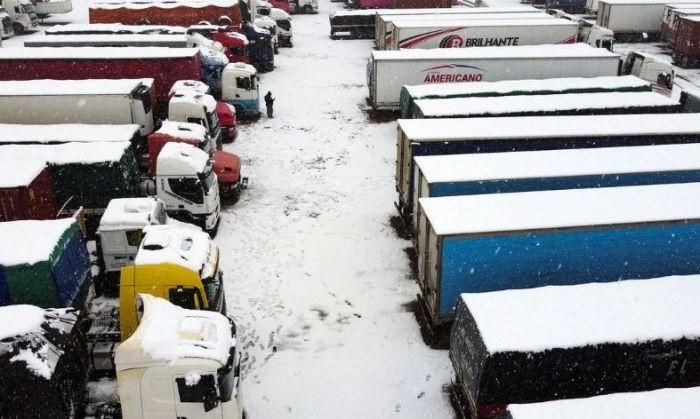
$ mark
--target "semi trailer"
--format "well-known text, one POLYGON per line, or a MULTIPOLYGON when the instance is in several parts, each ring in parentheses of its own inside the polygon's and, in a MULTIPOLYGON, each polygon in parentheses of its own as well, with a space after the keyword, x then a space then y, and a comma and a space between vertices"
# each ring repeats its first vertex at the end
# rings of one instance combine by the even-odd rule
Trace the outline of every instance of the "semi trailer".
POLYGON ((676 31, 676 41, 673 46, 672 56, 675 63, 680 66, 686 68, 696 68, 700 67, 700 15, 683 16, 678 19, 676 31))
MULTIPOLYGON (((694 321, 698 308, 694 298, 700 286, 700 277, 694 275, 596 284, 590 284, 460 295, 458 312, 452 332, 449 356, 455 369, 456 381, 452 391, 457 397, 460 414, 474 418, 501 418, 509 404, 532 403, 564 399, 574 399, 616 393, 642 392, 664 388, 668 391, 682 391, 674 388, 700 386, 700 331, 694 321), (653 321, 643 321, 649 314, 653 312, 653 321)), ((537 418, 562 417, 627 417, 627 413, 649 404, 645 400, 638 405, 633 402, 625 406, 619 414, 615 404, 598 403, 600 410, 589 416, 566 412, 563 416, 536 415, 537 418)), ((660 417, 677 416, 672 412, 683 411, 685 406, 679 399, 672 402, 672 409, 660 412, 660 417)), ((631 401, 640 399, 629 393, 624 399, 631 401)), ((650 411, 644 410, 642 414, 630 417, 645 418, 650 411)), ((607 261, 600 261, 588 266, 595 267, 607 261)))
POLYGON ((419 200, 423 198, 451 196, 569 189, 574 189, 659 184, 700 182, 700 165, 695 160, 700 151, 700 144, 675 144, 628 147, 609 147, 605 148, 485 153, 421 156, 415 157, 415 184, 412 214, 412 225, 415 230, 420 218, 419 200))
POLYGON ((554 44, 567 44, 576 42, 578 27, 576 23, 566 20, 546 17, 538 19, 446 20, 394 21, 391 39, 387 45, 387 49, 395 50, 402 49, 462 48, 554 44))
POLYGON ((56 199, 53 192, 51 172, 44 161, 38 160, 24 160, 0 167, 0 222, 27 219, 41 220, 54 218, 57 213, 56 199))
POLYGON ((551 45, 508 47, 452 48, 426 50, 372 51, 367 68, 367 82, 369 89, 369 104, 376 110, 398 110, 401 87, 405 85, 457 82, 477 82, 524 79, 540 79, 570 77, 582 77, 615 76, 619 74, 620 59, 618 55, 602 48, 595 48, 581 44, 572 45, 551 45))
POLYGON ((690 15, 696 15, 700 14, 700 3, 691 3, 689 4, 683 4, 679 5, 673 4, 667 4, 664 9, 662 21, 661 40, 667 42, 672 48, 675 42, 676 32, 676 28, 679 18, 690 15))
POLYGON ((397 129, 396 188, 398 195, 397 207, 402 214, 411 209, 413 204, 415 157, 424 155, 549 150, 650 145, 661 144, 700 143, 699 114, 680 113, 676 114, 649 114, 515 117, 424 120, 399 120, 397 129))
POLYGON ((401 118, 410 119, 414 112, 415 102, 418 100, 481 97, 496 97, 530 95, 568 94, 579 93, 624 92, 648 92, 652 90, 651 84, 634 76, 604 76, 585 78, 581 77, 571 78, 557 78, 538 80, 510 80, 494 82, 468 83, 446 83, 415 85, 407 85, 402 87, 400 95, 401 118))
POLYGON ((240 25, 242 21, 242 16, 238 0, 207 0, 203 1, 173 2, 164 1, 134 2, 95 2, 90 4, 89 11, 89 23, 120 23, 130 25, 144 24, 182 26, 196 25, 204 21, 215 23, 224 15, 231 21, 231 25, 240 25))
POLYGON ((181 48, 193 48, 199 46, 194 38, 186 35, 176 34, 98 34, 92 35, 77 34, 73 35, 60 35, 40 36, 34 37, 23 42, 25 47, 124 47, 128 46, 133 47, 158 47, 181 48))
POLYGON ((574 93, 570 94, 484 97, 437 99, 421 99, 414 102, 413 119, 450 118, 496 117, 519 116, 576 115, 630 114, 639 113, 673 113, 682 112, 683 106, 679 101, 655 92, 605 92, 601 93, 574 93))
MULTIPOLYGON (((668 1, 660 0, 599 0, 596 22, 598 26, 607 28, 613 31, 615 35, 615 39, 621 42, 651 42, 660 40, 664 9, 668 1)), ((698 0, 685 0, 677 1, 673 0, 673 4, 692 3, 698 0)))

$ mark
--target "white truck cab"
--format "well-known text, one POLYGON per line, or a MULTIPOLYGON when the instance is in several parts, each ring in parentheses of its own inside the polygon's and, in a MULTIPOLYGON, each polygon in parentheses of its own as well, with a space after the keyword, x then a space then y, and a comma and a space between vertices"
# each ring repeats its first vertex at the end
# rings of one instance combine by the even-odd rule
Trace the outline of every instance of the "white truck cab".
POLYGON ((274 20, 277 26, 278 37, 279 41, 279 45, 283 47, 293 47, 292 34, 292 29, 291 18, 289 14, 283 10, 278 8, 271 8, 270 12, 269 17, 274 20))
POLYGON ((631 51, 627 56, 622 69, 622 75, 633 75, 651 83, 654 89, 660 92, 669 95, 673 87, 675 73, 670 62, 643 52, 631 51))
POLYGON ((157 197, 163 201, 169 215, 176 219, 197 224, 207 231, 214 235, 218 226, 220 211, 220 204, 219 187, 216 175, 213 170, 213 163, 208 154, 202 150, 190 144, 174 142, 170 142, 164 145, 157 158, 155 181, 157 197))
POLYGON ((217 113, 217 103, 213 96, 205 93, 199 93, 193 90, 180 89, 175 91, 171 97, 168 106, 168 119, 172 121, 194 123, 202 126, 208 131, 211 138, 215 140, 216 144, 216 149, 222 149, 222 132, 217 113))
POLYGON ((260 28, 264 29, 268 31, 272 39, 274 51, 275 55, 278 53, 279 45, 279 39, 278 35, 277 26, 274 20, 268 16, 259 16, 254 19, 254 24, 260 28))
POLYGON ((0 38, 4 39, 8 39, 14 35, 14 31, 12 18, 10 16, 4 8, 4 7, 0 6, 0 38))
POLYGON ((32 4, 29 0, 2 0, 2 5, 12 20, 13 29, 15 34, 20 34, 26 32, 33 32, 38 30, 38 17, 32 4))
POLYGON ((577 15, 570 14, 558 9, 548 9, 547 13, 558 18, 569 20, 578 24, 578 29, 577 42, 585 43, 593 47, 607 49, 612 52, 614 44, 614 33, 612 30, 599 26, 595 22, 595 16, 577 15))
POLYGON ((260 115, 259 90, 257 71, 253 65, 242 63, 233 63, 226 66, 222 73, 222 95, 221 99, 234 107, 237 115, 250 118, 256 118, 260 115))
POLYGON ((318 13, 318 0, 290 0, 291 12, 298 14, 302 13, 307 14, 313 14, 318 13))
POLYGON ((272 8, 272 4, 266 1, 262 0, 257 0, 255 3, 256 11, 257 14, 256 18, 262 16, 270 16, 270 12, 272 8))
POLYGON ((119 395, 123 419, 171 418, 208 419, 243 419, 243 412, 240 373, 240 355, 237 349, 236 328, 232 320, 217 312, 183 309, 163 299, 139 293, 137 305, 141 314, 140 323, 135 332, 116 349, 115 360, 119 395))

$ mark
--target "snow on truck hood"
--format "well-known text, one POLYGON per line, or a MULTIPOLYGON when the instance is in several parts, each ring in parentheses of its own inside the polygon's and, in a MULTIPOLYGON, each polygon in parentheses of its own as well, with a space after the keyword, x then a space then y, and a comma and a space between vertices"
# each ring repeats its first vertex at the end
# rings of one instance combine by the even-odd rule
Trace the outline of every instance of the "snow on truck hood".
POLYGON ((697 297, 700 293, 700 275, 682 276, 565 286, 552 286, 523 290, 512 290, 460 295, 475 321, 489 353, 508 351, 539 351, 557 348, 565 348, 613 342, 643 342, 660 339, 700 338, 700 307, 697 303, 697 297))
POLYGON ((178 122, 168 120, 164 120, 160 128, 155 132, 166 135, 173 138, 193 140, 202 143, 208 141, 208 134, 206 129, 201 125, 192 123, 178 122))
POLYGON ((205 170, 206 166, 209 161, 209 155, 202 150, 190 144, 173 142, 166 143, 157 157, 157 176, 177 176, 187 174, 201 173, 205 170))
POLYGON ((231 326, 227 318, 219 313, 201 310, 188 310, 174 305, 163 299, 145 294, 138 294, 144 305, 144 312, 141 322, 133 335, 118 347, 115 358, 117 371, 157 364, 174 363, 184 358, 209 359, 223 364, 227 363, 231 348, 237 342, 231 332, 231 326))
POLYGON ((153 197, 148 197, 144 198, 127 198, 111 199, 100 220, 98 231, 103 231, 118 230, 136 227, 140 228, 158 221, 154 219, 156 215, 154 213, 157 207, 158 200, 153 197))
POLYGON ((153 265, 167 263, 178 265, 193 271, 199 273, 201 278, 209 278, 216 274, 219 253, 218 248, 206 232, 174 226, 157 225, 144 227, 145 234, 134 261, 134 265, 153 265))

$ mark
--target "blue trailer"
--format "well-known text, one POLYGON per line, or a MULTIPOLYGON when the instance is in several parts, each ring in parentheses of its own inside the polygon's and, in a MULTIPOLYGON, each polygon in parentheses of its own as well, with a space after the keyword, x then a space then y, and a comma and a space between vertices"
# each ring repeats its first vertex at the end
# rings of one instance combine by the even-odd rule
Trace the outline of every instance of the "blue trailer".
POLYGON ((396 189, 398 193, 397 207, 402 215, 407 216, 413 206, 414 170, 414 158, 418 156, 454 154, 589 148, 691 143, 700 143, 700 113, 681 113, 677 114, 648 114, 522 117, 447 119, 423 119, 399 120, 397 130, 396 189))
POLYGON ((700 182, 700 144, 674 144, 666 145, 588 149, 556 150, 498 153, 486 153, 426 156, 416 157, 414 178, 417 186, 414 191, 412 214, 412 227, 416 227, 420 212, 417 203, 420 198, 548 190, 593 188, 678 183, 700 182))
POLYGON ((432 327, 452 321, 459 294, 539 287, 550 285, 569 285, 700 273, 700 183, 687 183, 607 188, 562 190, 427 198, 420 199, 421 215, 418 225, 418 281, 422 291, 421 299, 432 327))

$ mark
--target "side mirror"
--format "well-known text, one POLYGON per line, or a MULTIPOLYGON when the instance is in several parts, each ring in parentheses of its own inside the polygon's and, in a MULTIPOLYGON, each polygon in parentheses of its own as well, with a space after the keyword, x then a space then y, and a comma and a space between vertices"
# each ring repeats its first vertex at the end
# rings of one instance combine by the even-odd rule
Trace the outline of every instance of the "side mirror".
POLYGON ((203 400, 204 408, 205 412, 209 412, 218 406, 219 402, 216 387, 213 385, 206 387, 203 400))

